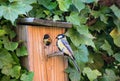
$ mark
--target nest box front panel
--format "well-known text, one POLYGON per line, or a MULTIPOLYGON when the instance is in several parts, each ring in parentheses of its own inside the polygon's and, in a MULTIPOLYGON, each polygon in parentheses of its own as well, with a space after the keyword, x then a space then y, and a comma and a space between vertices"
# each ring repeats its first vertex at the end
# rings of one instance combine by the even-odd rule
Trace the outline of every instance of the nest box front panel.
POLYGON ((28 63, 29 67, 29 71, 30 70, 34 72, 34 81, 67 81, 67 76, 65 72, 63 71, 66 69, 67 65, 67 60, 62 56, 57 56, 48 58, 47 55, 51 54, 59 50, 58 49, 56 46, 56 37, 57 35, 65 32, 65 29, 63 28, 52 27, 48 27, 40 26, 41 27, 35 26, 28 26, 27 29, 27 43, 29 56, 28 54, 29 65, 28 63), (43 39, 46 34, 51 38, 51 44, 47 46, 43 41, 43 39))

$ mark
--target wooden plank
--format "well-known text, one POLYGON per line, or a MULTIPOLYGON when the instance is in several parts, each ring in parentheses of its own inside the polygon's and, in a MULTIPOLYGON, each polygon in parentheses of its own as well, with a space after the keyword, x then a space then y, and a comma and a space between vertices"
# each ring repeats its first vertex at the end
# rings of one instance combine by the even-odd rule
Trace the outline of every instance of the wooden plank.
POLYGON ((41 25, 45 27, 57 27, 70 28, 72 27, 72 24, 67 22, 54 21, 50 20, 46 20, 34 18, 20 18, 20 20, 19 18, 17 22, 18 24, 29 25, 35 25, 36 27, 36 25, 40 26, 41 25))
MULTIPOLYGON (((17 37, 18 40, 23 41, 25 46, 28 47, 28 43, 27 40, 28 42, 27 36, 27 32, 26 34, 27 30, 27 26, 23 25, 25 26, 19 25, 18 25, 16 29, 17 37)), ((22 60, 20 60, 23 66, 27 68, 29 71, 29 63, 28 56, 20 58, 22 60)))
POLYGON ((48 27, 40 26, 41 27, 35 26, 22 26, 18 28, 19 40, 21 39, 25 41, 26 41, 27 44, 26 44, 28 51, 28 57, 23 61, 25 61, 24 64, 29 70, 34 72, 34 81, 68 81, 67 74, 63 71, 66 69, 67 65, 67 58, 66 60, 63 56, 59 56, 48 58, 47 55, 56 52, 54 51, 58 51, 58 48, 56 46, 56 36, 59 34, 64 33, 65 29, 63 28, 52 27, 48 27), (45 34, 49 34, 52 40, 52 42, 50 46, 46 47, 43 42, 43 38, 45 34))

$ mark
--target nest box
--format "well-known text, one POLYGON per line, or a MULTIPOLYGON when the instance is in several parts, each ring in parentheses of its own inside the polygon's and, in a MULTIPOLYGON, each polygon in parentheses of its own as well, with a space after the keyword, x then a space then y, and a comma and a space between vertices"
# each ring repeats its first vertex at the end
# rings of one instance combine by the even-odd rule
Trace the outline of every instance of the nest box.
POLYGON ((22 57, 22 62, 23 66, 24 66, 30 71, 34 72, 34 77, 33 81, 68 81, 67 75, 64 71, 67 67, 67 59, 62 56, 57 56, 48 58, 47 55, 50 54, 54 53, 54 52, 58 51, 58 49, 56 45, 56 36, 59 34, 65 33, 65 29, 67 28, 71 28, 73 26, 69 23, 65 22, 61 22, 55 21, 57 22, 52 21, 39 19, 33 18, 21 18, 23 19, 18 19, 17 32, 18 40, 23 40, 25 45, 26 45, 28 52, 28 56, 23 58, 22 57), (51 44, 47 45, 43 42, 43 38, 47 35, 49 35, 49 36, 52 40, 51 44))

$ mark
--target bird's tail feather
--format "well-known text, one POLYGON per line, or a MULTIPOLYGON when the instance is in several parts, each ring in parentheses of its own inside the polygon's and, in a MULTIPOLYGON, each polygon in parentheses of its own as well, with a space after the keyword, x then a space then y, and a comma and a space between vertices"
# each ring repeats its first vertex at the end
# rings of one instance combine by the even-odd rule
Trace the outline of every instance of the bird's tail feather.
POLYGON ((77 71, 80 72, 79 66, 78 65, 76 61, 77 60, 72 59, 74 65, 77 71))

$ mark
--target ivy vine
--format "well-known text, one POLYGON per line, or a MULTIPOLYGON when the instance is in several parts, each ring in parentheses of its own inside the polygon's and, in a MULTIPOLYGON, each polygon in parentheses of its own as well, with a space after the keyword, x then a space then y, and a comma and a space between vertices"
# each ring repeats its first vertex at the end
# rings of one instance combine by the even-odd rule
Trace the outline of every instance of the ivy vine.
POLYGON ((19 57, 26 55, 27 55, 27 53, 24 46, 20 46, 20 43, 14 40, 16 34, 13 29, 17 18, 31 17, 44 19, 56 21, 62 21, 69 22, 73 24, 72 28, 67 30, 66 34, 69 40, 69 42, 74 52, 77 61, 82 72, 80 74, 76 71, 71 62, 70 60, 69 62, 69 66, 66 70, 69 76, 70 81, 119 81, 120 79, 120 41, 119 43, 120 37, 120 1, 118 0, 1 0, 0 3, 0 56, 0 78, 1 76, 0 81, 19 81, 17 80, 26 81, 25 78, 32 81, 32 76, 34 75, 30 72, 28 72, 22 68, 19 62, 19 57), (21 56, 21 51, 23 51, 21 56))

